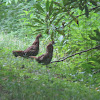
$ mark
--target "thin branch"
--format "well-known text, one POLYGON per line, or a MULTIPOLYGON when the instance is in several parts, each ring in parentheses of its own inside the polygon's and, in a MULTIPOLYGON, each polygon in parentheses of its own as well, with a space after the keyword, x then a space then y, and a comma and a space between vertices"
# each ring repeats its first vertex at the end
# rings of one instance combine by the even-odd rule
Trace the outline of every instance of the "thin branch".
POLYGON ((80 52, 73 54, 69 56, 63 58, 63 59, 56 61, 52 61, 51 63, 64 61, 65 60, 70 57, 74 56, 78 54, 80 55, 81 53, 89 51, 93 49, 96 49, 100 47, 100 45, 95 47, 94 47, 80 52))
MULTIPOLYGON (((100 7, 100 6, 96 6, 96 7, 90 9, 89 12, 91 12, 91 11, 96 9, 100 7)), ((69 23, 64 26, 65 27, 70 24, 71 24, 74 19, 72 19, 69 23)), ((77 19, 79 17, 86 14, 84 12, 83 14, 76 16, 77 19)))
MULTIPOLYGON (((91 12, 91 11, 96 9, 100 7, 100 6, 96 6, 96 7, 90 9, 89 12, 91 12)), ((77 19, 79 17, 86 14, 84 12, 83 14, 76 16, 77 19)))

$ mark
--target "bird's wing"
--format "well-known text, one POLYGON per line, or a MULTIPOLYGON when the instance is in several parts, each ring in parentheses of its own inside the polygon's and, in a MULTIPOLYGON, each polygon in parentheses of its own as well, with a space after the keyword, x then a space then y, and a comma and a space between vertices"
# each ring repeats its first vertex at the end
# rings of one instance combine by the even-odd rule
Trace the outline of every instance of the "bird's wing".
POLYGON ((31 46, 25 50, 23 51, 26 52, 27 52, 31 50, 36 50, 38 48, 34 45, 32 46, 31 46))
POLYGON ((43 61, 47 59, 48 57, 48 55, 46 54, 44 54, 40 56, 37 58, 41 61, 43 61))
POLYGON ((24 52, 21 50, 19 51, 11 51, 14 52, 24 52))

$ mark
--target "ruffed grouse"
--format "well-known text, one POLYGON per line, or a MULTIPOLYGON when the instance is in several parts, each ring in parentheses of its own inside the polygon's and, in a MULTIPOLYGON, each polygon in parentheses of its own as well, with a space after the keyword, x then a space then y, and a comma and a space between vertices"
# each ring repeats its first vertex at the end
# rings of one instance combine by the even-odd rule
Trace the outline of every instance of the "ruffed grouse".
POLYGON ((12 51, 15 57, 19 56, 23 57, 36 56, 38 54, 39 50, 39 38, 43 36, 40 34, 38 35, 37 36, 35 40, 32 45, 33 46, 31 46, 25 50, 23 51, 12 51))
POLYGON ((38 63, 41 63, 45 65, 49 64, 51 62, 53 54, 53 47, 54 41, 53 41, 49 43, 46 48, 46 53, 38 57, 34 56, 30 56, 30 58, 34 58, 38 63))

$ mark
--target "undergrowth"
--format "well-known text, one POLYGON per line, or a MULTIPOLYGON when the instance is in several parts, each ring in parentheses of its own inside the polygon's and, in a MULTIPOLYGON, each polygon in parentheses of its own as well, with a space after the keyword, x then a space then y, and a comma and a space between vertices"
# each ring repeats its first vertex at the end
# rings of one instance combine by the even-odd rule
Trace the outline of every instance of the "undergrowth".
MULTIPOLYGON (((97 88, 95 87, 99 87, 100 83, 95 84, 95 80, 91 78, 91 74, 89 77, 89 74, 78 72, 73 67, 69 66, 67 62, 54 63, 50 64, 47 66, 39 64, 34 60, 22 58, 23 57, 14 57, 12 53, 13 50, 23 50, 33 43, 29 43, 34 40, 32 39, 28 40, 24 38, 23 40, 17 38, 19 37, 14 37, 14 35, 9 34, 7 35, 6 33, 6 35, 2 33, 0 36, 0 100, 99 100, 100 98, 100 92, 96 90, 97 88)), ((42 48, 42 50, 40 50, 40 54, 41 54, 46 51, 42 48)), ((44 47, 45 47, 42 42, 41 47, 44 47)))

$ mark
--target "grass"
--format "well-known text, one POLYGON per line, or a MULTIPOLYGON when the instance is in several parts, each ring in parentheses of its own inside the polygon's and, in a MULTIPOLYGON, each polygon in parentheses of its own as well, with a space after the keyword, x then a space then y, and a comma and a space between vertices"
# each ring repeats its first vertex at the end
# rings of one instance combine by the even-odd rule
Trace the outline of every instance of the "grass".
MULTIPOLYGON (((51 67, 46 67, 46 66, 39 64, 33 60, 24 58, 18 57, 17 58, 12 55, 12 51, 15 50, 23 50, 28 47, 27 46, 31 45, 29 41, 33 41, 33 39, 27 40, 27 38, 25 42, 10 34, 1 34, 0 37, 0 100, 100 100, 100 92, 98 91, 96 91, 95 87, 92 87, 90 86, 94 84, 94 82, 89 76, 83 74, 75 75, 74 70, 75 69, 67 66, 69 65, 65 62, 57 63, 58 64, 53 63, 49 65, 47 65, 51 67), (86 81, 81 81, 80 79, 82 78, 86 81), (91 79, 92 80, 92 84, 91 81, 91 79)), ((44 48, 43 50, 40 50, 40 54, 44 52, 44 48)), ((42 45, 41 43, 42 47, 44 47, 43 43, 42 45)))

